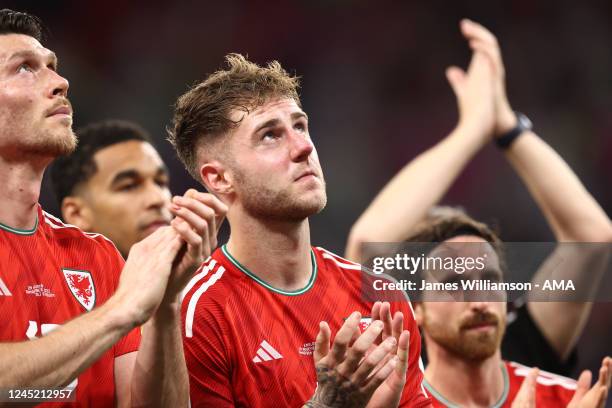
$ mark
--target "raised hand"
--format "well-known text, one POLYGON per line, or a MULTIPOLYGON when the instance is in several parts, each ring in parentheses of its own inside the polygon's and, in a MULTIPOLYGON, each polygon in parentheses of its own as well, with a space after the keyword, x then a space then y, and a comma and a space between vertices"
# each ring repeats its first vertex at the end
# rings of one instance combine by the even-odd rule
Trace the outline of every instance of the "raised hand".
POLYGON ((160 228, 143 240, 132 246, 121 274, 119 283, 116 293, 108 302, 117 302, 119 311, 122 306, 128 309, 129 321, 139 325, 148 320, 161 303, 166 291, 173 262, 181 248, 182 242, 180 238, 173 228, 168 226, 160 228))
POLYGON ((485 54, 492 65, 492 69, 494 88, 494 105, 495 111, 494 136, 501 136, 516 126, 516 116, 511 108, 507 97, 505 81, 505 70, 499 45, 497 39, 490 31, 480 24, 469 20, 465 19, 461 21, 461 30, 463 34, 468 41, 471 49, 475 52, 485 54))
POLYGON ((536 408, 536 381, 539 374, 539 368, 532 368, 523 382, 513 402, 512 403, 511 408, 536 408))
POLYGON ((600 368, 598 381, 590 388, 592 377, 591 372, 587 370, 583 371, 579 377, 576 391, 572 399, 568 405, 568 408, 604 408, 611 385, 612 377, 612 358, 605 357, 600 368))
MULTIPOLYGON (((459 113, 459 123, 458 127, 466 129, 468 134, 473 134, 479 137, 483 144, 487 142, 492 134, 495 121, 495 85, 492 62, 490 57, 479 49, 474 50, 467 72, 455 65, 446 69, 446 76, 457 98, 459 113)), ((466 39, 470 40, 465 31, 467 20, 462 20, 461 29, 466 39)))
POLYGON ((171 224, 174 229, 185 243, 185 245, 175 259, 166 298, 174 300, 191 278, 193 273, 214 250, 217 245, 217 235, 227 212, 227 206, 212 194, 198 192, 190 188, 183 196, 175 196, 170 209, 175 216, 171 224))
POLYGON ((371 316, 372 320, 379 320, 383 322, 383 330, 379 339, 377 339, 377 344, 391 337, 395 338, 397 346, 392 351, 389 355, 396 355, 398 359, 398 363, 394 370, 374 394, 368 407, 379 407, 394 406, 398 404, 406 382, 406 374, 408 366, 409 332, 403 330, 403 324, 404 318, 403 313, 398 311, 392 316, 390 302, 375 302, 372 308, 371 316))
POLYGON ((393 372, 400 361, 392 352, 396 345, 396 339, 391 336, 377 346, 372 348, 376 340, 382 333, 384 326, 382 321, 373 321, 363 333, 359 334, 359 323, 362 316, 357 312, 353 312, 337 333, 332 346, 330 348, 331 331, 327 323, 321 322, 315 345, 314 358, 318 384, 314 395, 304 406, 309 407, 365 407, 378 389, 393 372))

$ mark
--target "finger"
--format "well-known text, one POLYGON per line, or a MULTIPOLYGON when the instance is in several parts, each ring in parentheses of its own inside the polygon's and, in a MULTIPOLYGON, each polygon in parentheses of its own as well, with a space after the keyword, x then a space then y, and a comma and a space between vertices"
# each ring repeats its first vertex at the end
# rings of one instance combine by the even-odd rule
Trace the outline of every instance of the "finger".
POLYGON ((334 365, 340 363, 345 359, 346 351, 348 349, 349 343, 354 334, 355 330, 359 330, 358 325, 361 315, 359 312, 353 312, 346 320, 336 335, 334 339, 331 351, 331 360, 334 365))
POLYGON ((331 331, 328 324, 324 321, 319 322, 319 331, 316 338, 315 345, 314 353, 313 354, 315 365, 319 364, 320 360, 327 356, 329 352, 330 346, 331 331))
POLYGON ((380 314, 381 302, 379 301, 377 301, 373 304, 371 312, 371 317, 372 321, 376 320, 380 320, 380 314))
POLYGON ((178 236, 176 232, 172 227, 168 226, 164 226, 159 228, 142 241, 142 245, 143 243, 151 253, 159 254, 176 251, 178 249, 176 246, 176 242, 174 242, 178 236))
POLYGON ((446 76, 449 83, 454 93, 458 98, 462 94, 463 86, 465 82, 466 74, 461 68, 455 66, 451 66, 446 69, 446 76))
POLYGON ((612 359, 608 356, 603 359, 602 366, 606 368, 606 379, 603 383, 606 387, 609 390, 612 384, 612 359))
POLYGON ((597 383, 599 386, 604 387, 609 387, 609 381, 610 373, 608 365, 606 363, 606 359, 602 360, 602 365, 599 371, 599 377, 597 383))
POLYGON ((220 200, 220 199, 209 193, 198 192, 197 190, 193 189, 189 189, 185 195, 201 202, 207 206, 213 209, 215 213, 215 224, 217 232, 221 225, 225 217, 228 210, 228 206, 220 200))
POLYGON ((366 395, 371 395, 393 372, 396 368, 398 361, 397 357, 395 356, 388 361, 384 366, 368 379, 365 385, 361 390, 366 395))
POLYGON ((398 359, 398 363, 396 366, 396 370, 400 377, 398 378, 405 378, 408 369, 409 349, 410 333, 408 330, 404 330, 399 337, 398 346, 396 355, 398 359))
POLYGON ((204 246, 208 247, 208 235, 200 235, 194 231, 186 221, 181 217, 176 218, 171 221, 171 225, 176 231, 179 235, 188 245, 188 249, 190 253, 197 258, 204 256, 202 249, 204 246))
POLYGON ((535 407, 535 400, 536 380, 540 370, 536 368, 532 368, 523 382, 512 405, 513 408, 531 407, 535 407))
POLYGON ((353 374, 351 382, 359 387, 367 379, 372 372, 388 355, 392 354, 392 351, 395 347, 397 342, 394 337, 389 337, 379 345, 362 360, 354 374, 353 374))
POLYGON ((380 319, 384 323, 383 332, 383 339, 388 338, 386 337, 392 336, 392 322, 391 307, 389 302, 383 302, 381 306, 380 319))
POLYGON ((473 40, 469 42, 469 44, 471 49, 476 52, 480 52, 486 56, 489 62, 497 73, 504 74, 503 64, 499 50, 492 46, 482 41, 473 40))
POLYGON ((392 336, 398 339, 402 333, 403 329, 404 317, 402 312, 399 311, 395 313, 392 323, 392 336))
POLYGON ((215 213, 213 209, 194 199, 177 196, 173 198, 173 203, 170 208, 173 214, 182 216, 190 225, 193 228, 201 235, 204 233, 208 233, 208 230, 215 231, 215 213))
POLYGON ((586 394, 590 388, 592 380, 592 374, 590 370, 584 370, 581 374, 578 380, 577 384, 577 388, 575 394, 579 394, 580 398, 586 394))
POLYGON ((372 345, 376 339, 381 333, 383 329, 383 323, 379 320, 378 320, 371 323, 369 327, 364 331, 347 352, 346 359, 338 366, 337 371, 341 374, 348 378, 355 372, 360 362, 372 345))
POLYGON ((463 19, 460 24, 460 28, 462 33, 468 40, 475 39, 486 42, 490 44, 497 45, 497 38, 486 28, 482 25, 478 23, 468 19, 463 19))

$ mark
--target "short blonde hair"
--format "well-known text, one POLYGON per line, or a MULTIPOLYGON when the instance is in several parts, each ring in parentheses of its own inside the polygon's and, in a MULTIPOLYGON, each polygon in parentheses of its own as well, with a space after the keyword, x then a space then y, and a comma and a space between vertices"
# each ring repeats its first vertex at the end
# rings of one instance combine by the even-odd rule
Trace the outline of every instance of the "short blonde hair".
POLYGON ((172 125, 168 139, 176 150, 179 158, 196 181, 200 179, 197 161, 197 150, 201 143, 214 141, 239 125, 240 121, 232 121, 229 116, 233 110, 241 110, 247 113, 274 98, 291 98, 301 107, 298 91, 299 87, 299 78, 288 74, 277 61, 273 61, 262 67, 248 60, 243 55, 232 53, 225 57, 229 69, 216 71, 202 82, 195 85, 178 99, 175 105, 172 125))

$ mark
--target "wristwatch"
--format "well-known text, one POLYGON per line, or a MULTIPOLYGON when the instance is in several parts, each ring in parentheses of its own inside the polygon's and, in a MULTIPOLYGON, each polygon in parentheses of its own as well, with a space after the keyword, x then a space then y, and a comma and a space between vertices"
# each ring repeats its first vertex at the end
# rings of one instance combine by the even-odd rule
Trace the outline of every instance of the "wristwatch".
POLYGON ((502 149, 508 149, 518 136, 519 136, 526 131, 532 130, 533 126, 532 122, 527 116, 520 112, 514 111, 517 119, 517 125, 512 129, 503 135, 495 139, 495 142, 498 147, 502 149))

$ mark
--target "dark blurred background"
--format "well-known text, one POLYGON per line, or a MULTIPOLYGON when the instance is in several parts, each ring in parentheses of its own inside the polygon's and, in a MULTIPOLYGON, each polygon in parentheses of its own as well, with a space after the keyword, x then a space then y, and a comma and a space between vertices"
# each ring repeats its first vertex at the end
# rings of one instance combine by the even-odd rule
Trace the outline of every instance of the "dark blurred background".
MULTIPOLYGON (((190 85, 222 66, 224 54, 240 51, 261 64, 277 58, 287 70, 302 76, 302 99, 328 184, 328 207, 312 220, 313 243, 342 254, 349 228, 383 184, 413 157, 452 131, 457 119, 455 99, 443 73, 448 64, 467 66, 470 53, 458 30, 459 20, 464 16, 483 23, 498 36, 506 66, 509 98, 513 107, 526 113, 534 122, 536 131, 562 154, 609 215, 612 209, 612 114, 612 1, 581 2, 568 0, 546 1, 358 1, 354 0, 182 2, 154 1, 58 1, 5 1, 2 6, 37 14, 51 30, 46 45, 60 56, 60 72, 70 80, 70 97, 75 108, 75 128, 99 119, 120 118, 138 121, 157 138, 162 155, 171 169, 173 193, 181 193, 197 184, 189 177, 164 138, 174 102, 190 85)), ((553 238, 536 206, 500 154, 489 146, 473 161, 443 202, 463 206, 475 217, 498 225, 505 241, 547 241, 553 238)), ((580 367, 598 368, 603 353, 612 354, 612 303, 597 304, 580 346, 580 367)), ((47 210, 58 215, 58 207, 46 183, 41 201, 47 210)))

